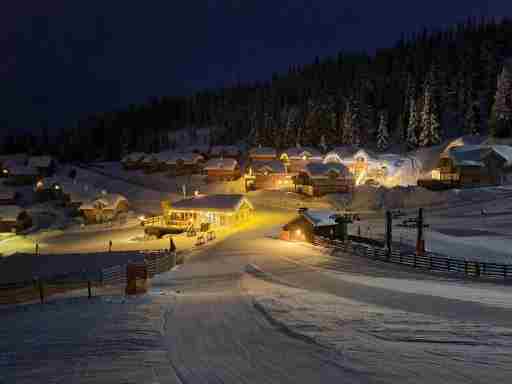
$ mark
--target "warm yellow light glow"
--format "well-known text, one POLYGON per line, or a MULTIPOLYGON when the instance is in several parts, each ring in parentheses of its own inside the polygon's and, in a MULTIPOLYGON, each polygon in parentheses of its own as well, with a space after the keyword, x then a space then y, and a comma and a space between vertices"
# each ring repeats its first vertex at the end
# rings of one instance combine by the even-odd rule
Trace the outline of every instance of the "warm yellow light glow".
POLYGON ((365 177, 367 172, 366 171, 362 171, 358 176, 355 183, 357 185, 355 186, 361 185, 365 177))
POLYGON ((436 169, 434 169, 433 171, 432 169, 431 176, 433 180, 440 180, 441 178, 440 170, 436 169))
POLYGON ((141 215, 143 216, 139 216, 138 218, 140 221, 144 221, 145 220, 145 216, 141 215))
POLYGON ((60 186, 59 185, 55 185, 54 188, 56 190, 60 190, 60 186))
POLYGON ((6 174, 8 174, 9 171, 7 169, 3 169, 3 173, 6 174))
POLYGON ((304 154, 302 158, 305 162, 307 160, 307 156, 305 155, 304 154))
POLYGON ((300 236, 302 232, 300 231, 302 230, 298 229, 297 228, 296 233, 299 237, 300 236))
POLYGON ((43 188, 44 185, 42 181, 38 181, 36 184, 36 187, 39 189, 43 188))
POLYGON ((199 191, 197 190, 195 190, 194 193, 195 196, 199 196, 199 191))

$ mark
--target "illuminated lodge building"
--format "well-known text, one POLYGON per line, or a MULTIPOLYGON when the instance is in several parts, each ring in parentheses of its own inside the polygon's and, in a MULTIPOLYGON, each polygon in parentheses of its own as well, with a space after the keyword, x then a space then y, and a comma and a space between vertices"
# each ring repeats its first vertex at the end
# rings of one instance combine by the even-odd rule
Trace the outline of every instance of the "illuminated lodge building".
POLYGON ((253 162, 247 167, 245 179, 246 185, 246 190, 257 190, 261 189, 272 190, 293 190, 294 187, 293 178, 295 174, 288 173, 286 170, 286 166, 279 160, 272 160, 274 161, 253 162))
POLYGON ((207 223, 213 226, 231 226, 246 222, 252 215, 254 208, 248 199, 239 194, 225 195, 220 194, 216 195, 200 195, 178 201, 174 203, 169 203, 163 204, 164 208, 164 216, 166 224, 172 227, 181 228, 185 229, 191 227, 200 228, 202 224, 207 223))
POLYGON ((320 152, 314 148, 304 147, 296 146, 298 147, 293 147, 286 150, 281 153, 280 158, 286 168, 287 172, 298 172, 303 170, 308 164, 316 162, 321 163, 323 158, 320 152))
POLYGON ((464 145, 450 148, 442 154, 437 167, 431 173, 432 180, 441 182, 442 184, 458 186, 500 185, 512 180, 512 147, 504 145, 485 146, 479 145, 464 145))
POLYGON ((313 197, 322 196, 331 193, 344 193, 352 191, 355 182, 353 176, 350 172, 347 167, 342 164, 336 163, 309 163, 295 178, 295 187, 296 191, 313 197))

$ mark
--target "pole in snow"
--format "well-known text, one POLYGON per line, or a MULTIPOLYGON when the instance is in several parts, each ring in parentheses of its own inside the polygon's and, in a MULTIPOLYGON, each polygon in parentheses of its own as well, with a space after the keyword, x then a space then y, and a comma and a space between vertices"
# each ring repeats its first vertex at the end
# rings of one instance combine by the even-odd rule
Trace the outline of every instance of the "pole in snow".
POLYGON ((391 211, 388 210, 386 213, 386 246, 388 254, 388 257, 391 253, 392 247, 392 215, 391 211))
POLYGON ((112 240, 110 240, 109 243, 109 248, 108 252, 110 253, 112 250, 112 240))

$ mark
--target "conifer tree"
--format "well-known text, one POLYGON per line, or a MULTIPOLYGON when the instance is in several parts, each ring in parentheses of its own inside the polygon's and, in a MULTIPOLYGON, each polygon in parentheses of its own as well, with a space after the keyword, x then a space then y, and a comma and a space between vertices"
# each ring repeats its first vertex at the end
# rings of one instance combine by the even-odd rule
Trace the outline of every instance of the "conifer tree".
POLYGON ((385 151, 389 146, 389 142, 388 121, 387 112, 383 111, 380 114, 378 130, 377 131, 377 146, 378 150, 383 151, 385 151))
POLYGON ((411 98, 409 105, 410 109, 409 114, 409 120, 407 130, 407 145, 409 149, 413 149, 417 147, 418 143, 417 133, 418 129, 418 118, 416 106, 416 100, 411 98))
POLYGON ((496 95, 495 98, 495 107, 497 130, 496 134, 499 136, 506 136, 512 134, 512 59, 505 62, 505 63, 501 72, 498 78, 496 95))

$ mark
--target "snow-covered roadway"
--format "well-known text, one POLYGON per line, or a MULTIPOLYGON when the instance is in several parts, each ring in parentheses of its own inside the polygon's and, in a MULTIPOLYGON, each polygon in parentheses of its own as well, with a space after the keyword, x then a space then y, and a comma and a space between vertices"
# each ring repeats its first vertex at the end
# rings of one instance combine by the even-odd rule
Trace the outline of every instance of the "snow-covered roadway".
POLYGON ((153 280, 151 295, 127 299, 102 297, 91 301, 75 299, 43 306, 29 306, 6 310, 2 315, 0 338, 5 341, 0 348, 0 382, 33 383, 47 382, 144 383, 323 383, 470 382, 505 382, 512 377, 512 312, 511 287, 460 281, 429 276, 421 276, 361 258, 348 258, 336 272, 319 269, 330 258, 312 247, 284 242, 267 237, 269 228, 261 226, 231 236, 207 249, 190 255, 185 265, 153 280))

